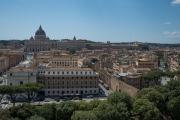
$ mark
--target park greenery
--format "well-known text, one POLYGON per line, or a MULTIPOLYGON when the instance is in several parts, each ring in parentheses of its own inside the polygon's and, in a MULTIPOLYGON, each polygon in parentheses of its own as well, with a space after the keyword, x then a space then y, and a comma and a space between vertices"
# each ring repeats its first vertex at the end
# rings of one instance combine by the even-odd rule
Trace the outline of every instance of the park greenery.
POLYGON ((97 99, 87 102, 83 100, 78 102, 70 101, 65 101, 58 104, 54 103, 48 104, 41 106, 36 106, 29 104, 31 103, 26 103, 9 108, 10 109, 0 110, 0 119, 3 120, 128 120, 133 117, 136 120, 154 120, 173 119, 179 120, 180 118, 179 112, 180 108, 180 79, 174 80, 169 81, 166 85, 162 86, 157 86, 146 88, 140 90, 135 98, 133 98, 128 94, 124 92, 115 92, 110 94, 107 99, 102 101, 97 99))

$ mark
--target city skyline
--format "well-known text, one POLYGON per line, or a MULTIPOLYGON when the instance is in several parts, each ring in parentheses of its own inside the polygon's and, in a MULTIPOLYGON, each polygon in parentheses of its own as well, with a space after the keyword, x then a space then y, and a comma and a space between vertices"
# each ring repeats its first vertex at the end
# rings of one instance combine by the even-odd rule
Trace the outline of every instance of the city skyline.
POLYGON ((46 1, 40 0, 36 1, 34 0, 30 1, 20 0, 10 0, 6 1, 0 1, 0 11, 1 17, 0 28, 1 26, 0 33, 1 33, 0 40, 18 39, 21 40, 28 39, 32 36, 34 36, 36 31, 39 27, 41 25, 46 34, 51 39, 72 39, 74 35, 78 39, 85 39, 94 41, 99 42, 104 42, 108 41, 115 42, 130 42, 137 41, 141 42, 160 43, 180 43, 180 18, 179 14, 180 8, 180 0, 158 0, 160 1, 154 0, 145 1, 139 0, 134 1, 132 0, 94 0, 90 1, 78 0, 67 0, 69 1, 61 0, 46 1))

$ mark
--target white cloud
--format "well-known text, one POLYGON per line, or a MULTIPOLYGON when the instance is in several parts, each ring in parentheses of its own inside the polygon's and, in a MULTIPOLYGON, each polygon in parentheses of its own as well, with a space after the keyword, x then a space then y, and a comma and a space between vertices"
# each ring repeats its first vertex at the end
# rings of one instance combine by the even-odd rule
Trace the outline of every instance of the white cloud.
POLYGON ((168 37, 173 38, 180 38, 180 30, 176 31, 172 31, 174 32, 167 31, 164 31, 164 33, 162 33, 168 37))
POLYGON ((167 25, 172 23, 170 22, 166 22, 163 24, 167 24, 167 25))
POLYGON ((180 4, 180 0, 174 0, 170 3, 173 5, 180 4))

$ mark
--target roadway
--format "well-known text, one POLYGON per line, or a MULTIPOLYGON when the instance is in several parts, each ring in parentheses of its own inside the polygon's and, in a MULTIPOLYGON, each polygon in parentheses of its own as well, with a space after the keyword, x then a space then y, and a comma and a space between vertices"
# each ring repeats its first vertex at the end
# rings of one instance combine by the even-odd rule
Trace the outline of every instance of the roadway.
MULTIPOLYGON (((34 105, 41 105, 53 103, 60 104, 61 102, 65 102, 61 100, 58 102, 53 99, 48 98, 49 99, 45 99, 50 101, 48 102, 41 101, 39 102, 32 102, 29 104, 34 105)), ((84 98, 81 100, 88 102, 89 102, 95 99, 102 100, 107 100, 107 97, 95 97, 93 98, 84 98)), ((10 103, 8 104, 2 104, 0 105, 0 109, 8 109, 13 106, 13 103, 8 102, 10 103)), ((22 103, 18 102, 14 104, 16 105, 15 106, 23 104, 23 101, 22 103)), ((80 100, 70 100, 76 102, 82 101, 80 100)))

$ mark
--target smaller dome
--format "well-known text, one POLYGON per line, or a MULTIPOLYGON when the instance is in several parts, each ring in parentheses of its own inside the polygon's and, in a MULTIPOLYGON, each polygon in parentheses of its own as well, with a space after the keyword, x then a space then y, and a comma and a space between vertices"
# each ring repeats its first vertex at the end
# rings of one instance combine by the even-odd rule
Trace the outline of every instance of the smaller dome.
POLYGON ((42 29, 41 24, 39 28, 36 32, 35 35, 46 35, 45 31, 42 29))
POLYGON ((35 39, 31 36, 31 38, 29 39, 33 40, 35 39))

